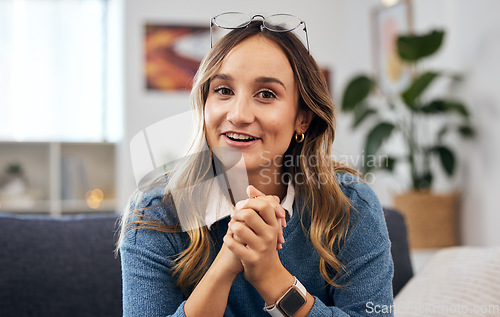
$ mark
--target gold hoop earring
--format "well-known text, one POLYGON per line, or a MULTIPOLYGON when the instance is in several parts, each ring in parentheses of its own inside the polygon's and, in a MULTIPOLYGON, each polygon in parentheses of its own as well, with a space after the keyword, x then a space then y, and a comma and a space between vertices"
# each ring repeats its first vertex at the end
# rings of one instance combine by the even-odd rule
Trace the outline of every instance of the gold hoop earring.
POLYGON ((305 137, 304 133, 300 134, 300 135, 296 133, 295 136, 295 141, 298 143, 300 143, 304 141, 305 137))

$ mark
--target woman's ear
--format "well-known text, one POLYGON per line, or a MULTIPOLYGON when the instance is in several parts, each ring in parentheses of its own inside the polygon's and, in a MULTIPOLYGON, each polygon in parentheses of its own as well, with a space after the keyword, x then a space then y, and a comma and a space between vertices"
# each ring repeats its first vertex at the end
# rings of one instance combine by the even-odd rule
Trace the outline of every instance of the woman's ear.
POLYGON ((309 127, 311 122, 315 115, 313 112, 308 109, 300 109, 298 114, 297 117, 295 127, 295 131, 299 134, 305 133, 309 127))

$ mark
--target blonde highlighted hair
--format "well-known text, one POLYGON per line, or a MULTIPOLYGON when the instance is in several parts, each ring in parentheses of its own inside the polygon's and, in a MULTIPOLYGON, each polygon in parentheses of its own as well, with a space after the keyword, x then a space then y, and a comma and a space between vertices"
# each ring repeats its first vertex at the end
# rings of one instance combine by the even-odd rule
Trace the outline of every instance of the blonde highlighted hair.
MULTIPOLYGON (((298 211, 302 221, 306 212, 311 225, 306 230, 312 243, 320 256, 320 272, 327 283, 337 287, 334 276, 344 268, 333 252, 335 240, 340 244, 347 232, 352 207, 348 198, 344 195, 336 178, 337 173, 348 173, 359 175, 354 169, 331 159, 331 149, 335 135, 335 108, 325 80, 317 64, 303 44, 292 32, 273 32, 261 28, 261 22, 255 21, 245 28, 233 30, 218 42, 214 46, 202 62, 195 77, 190 99, 198 124, 190 153, 195 153, 182 162, 169 174, 166 186, 166 198, 174 188, 185 188, 199 183, 208 176, 212 168, 213 153, 206 146, 204 115, 204 106, 208 95, 211 78, 216 74, 230 50, 246 39, 255 36, 263 36, 278 44, 288 58, 294 74, 299 94, 299 108, 310 111, 315 114, 302 143, 292 142, 283 157, 292 159, 300 164, 283 164, 286 173, 292 176, 297 198, 302 201, 302 208, 298 211)), ((173 270, 178 286, 184 291, 200 281, 209 264, 210 246, 210 237, 207 227, 202 225, 202 220, 196 210, 200 206, 192 206, 193 211, 189 213, 188 218, 194 225, 189 227, 196 228, 188 231, 190 245, 177 256, 173 270)), ((118 247, 121 243, 129 225, 135 224, 134 229, 144 228, 168 232, 181 232, 180 226, 167 226, 140 216, 140 210, 133 210, 124 213, 118 247), (138 213, 138 220, 126 221, 130 213, 138 213)), ((186 191, 183 199, 188 202, 194 193, 186 191)))

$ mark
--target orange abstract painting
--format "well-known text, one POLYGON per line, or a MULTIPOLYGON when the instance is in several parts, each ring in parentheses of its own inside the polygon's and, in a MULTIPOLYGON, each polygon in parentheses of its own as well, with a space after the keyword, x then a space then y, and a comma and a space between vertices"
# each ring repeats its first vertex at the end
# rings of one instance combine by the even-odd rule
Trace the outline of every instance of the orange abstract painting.
POLYGON ((203 57, 209 49, 209 29, 206 27, 150 24, 146 24, 145 28, 144 45, 144 69, 145 85, 148 90, 159 90, 163 91, 182 90, 189 90, 192 86, 192 81, 203 57))

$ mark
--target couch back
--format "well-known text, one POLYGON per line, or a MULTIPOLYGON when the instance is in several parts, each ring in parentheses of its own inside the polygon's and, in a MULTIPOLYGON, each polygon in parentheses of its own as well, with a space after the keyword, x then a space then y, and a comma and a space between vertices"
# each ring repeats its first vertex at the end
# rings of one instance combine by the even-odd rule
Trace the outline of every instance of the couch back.
POLYGON ((391 239, 391 252, 394 264, 393 293, 395 297, 403 287, 413 276, 413 271, 411 263, 405 220, 402 214, 396 210, 388 208, 384 208, 384 214, 388 230, 390 241, 391 239))
POLYGON ((67 216, 56 218, 41 216, 0 215, 0 317, 37 316, 122 316, 121 285, 121 271, 119 259, 114 257, 115 229, 118 215, 101 215, 67 216))

